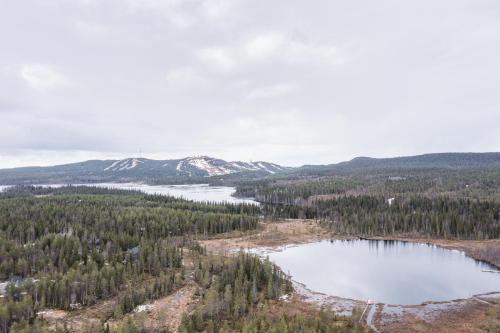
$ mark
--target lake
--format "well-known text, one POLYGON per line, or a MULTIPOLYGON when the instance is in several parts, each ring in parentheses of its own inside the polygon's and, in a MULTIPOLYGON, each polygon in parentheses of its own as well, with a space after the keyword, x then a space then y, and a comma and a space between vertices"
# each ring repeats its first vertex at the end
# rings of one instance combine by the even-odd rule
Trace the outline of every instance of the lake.
POLYGON ((153 194, 168 195, 189 200, 205 202, 219 202, 242 203, 257 203, 253 200, 248 198, 238 198, 231 196, 235 191, 235 187, 219 186, 210 186, 206 184, 173 185, 150 185, 134 183, 100 183, 96 184, 79 184, 77 185, 92 186, 131 190, 138 190, 148 194, 153 194))
POLYGON ((389 304, 419 304, 426 301, 443 301, 464 298, 468 298, 472 295, 496 291, 500 291, 500 274, 481 271, 495 269, 491 266, 468 257, 462 252, 444 249, 431 245, 397 241, 379 241, 359 240, 345 241, 338 240, 334 241, 324 241, 284 248, 277 252, 265 252, 273 262, 282 268, 284 272, 290 273, 295 281, 305 284, 308 289, 326 294, 350 299, 365 300, 389 304))
MULTIPOLYGON (((253 199, 245 198, 238 198, 231 196, 235 191, 235 187, 219 186, 210 186, 206 184, 172 185, 150 185, 135 183, 96 183, 94 184, 72 184, 75 186, 92 186, 108 188, 131 190, 138 190, 148 194, 153 194, 168 195, 189 200, 204 202, 218 202, 241 203, 248 203, 257 204, 253 199)), ((58 184, 45 184, 36 186, 53 187, 61 187, 66 185, 58 184)), ((0 191, 1 191, 9 186, 0 186, 0 191)))

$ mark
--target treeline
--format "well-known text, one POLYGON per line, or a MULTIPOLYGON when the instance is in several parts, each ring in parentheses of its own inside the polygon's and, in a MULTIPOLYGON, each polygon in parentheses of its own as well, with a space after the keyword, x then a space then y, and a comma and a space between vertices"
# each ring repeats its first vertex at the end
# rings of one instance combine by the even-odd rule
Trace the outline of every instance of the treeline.
MULTIPOLYGON (((105 195, 122 196, 118 205, 157 207, 157 206, 179 209, 198 210, 196 211, 233 214, 242 214, 257 215, 260 211, 258 205, 243 203, 236 204, 225 202, 199 202, 182 199, 166 195, 150 194, 146 194, 140 191, 88 186, 76 186, 50 187, 19 185, 4 189, 0 194, 0 199, 18 198, 25 197, 38 197, 68 195, 87 195, 105 195)), ((75 199, 82 199, 77 197, 75 199)))
POLYGON ((308 180, 290 181, 272 183, 266 182, 255 182, 250 185, 241 185, 237 187, 236 195, 243 197, 253 197, 259 202, 263 203, 286 204, 299 204, 303 201, 314 195, 337 194, 342 194, 349 190, 353 189, 360 185, 359 181, 348 179, 312 179, 308 180))
POLYGON ((412 196, 408 198, 395 198, 391 205, 386 198, 369 196, 339 198, 337 200, 317 202, 318 211, 323 219, 328 218, 331 227, 337 230, 348 233, 360 233, 366 235, 391 235, 400 233, 421 235, 432 237, 463 239, 498 239, 500 235, 500 203, 493 201, 485 201, 465 199, 459 199, 444 197, 430 198, 419 196, 412 196))
POLYGON ((54 187, 31 185, 16 185, 11 187, 7 187, 4 191, 0 192, 0 199, 22 197, 36 196, 57 195, 80 194, 89 194, 102 195, 106 194, 111 195, 139 195, 144 194, 139 191, 108 188, 92 186, 75 186, 71 185, 59 187, 54 187))
POLYGON ((167 205, 171 208, 195 210, 204 212, 208 212, 232 214, 239 214, 256 215, 260 214, 260 209, 258 205, 246 203, 240 203, 236 204, 225 202, 200 202, 183 200, 169 196, 159 195, 145 195, 144 198, 147 202, 155 202, 163 205, 167 205))
MULTIPOLYGON (((235 230, 245 231, 255 229, 259 218, 253 215, 206 212, 197 209, 203 206, 193 203, 191 210, 189 204, 182 204, 186 209, 172 208, 167 204, 146 201, 140 198, 115 196, 55 196, 42 198, 28 198, 0 200, 0 237, 14 242, 18 245, 30 244, 46 236, 52 234, 62 236, 73 236, 83 241, 88 247, 111 248, 118 248, 123 251, 138 245, 141 239, 157 240, 174 236, 193 235, 210 235, 235 230)), ((225 210, 225 208, 207 204, 207 210, 225 210)), ((21 252, 26 250, 19 248, 21 252)))
MULTIPOLYGON (((293 314, 282 313, 274 314, 273 304, 260 303, 260 309, 254 306, 251 312, 244 316, 232 321, 226 323, 221 327, 209 322, 203 332, 212 333, 232 333, 236 332, 249 333, 317 333, 363 333, 370 331, 359 323, 361 310, 356 310, 352 317, 347 320, 338 317, 331 311, 323 309, 315 310, 311 310, 307 313, 293 314)), ((143 324, 138 322, 129 321, 110 331, 114 333, 168 333, 165 331, 145 328, 143 324)), ((110 332, 104 327, 99 330, 93 332, 104 333, 110 332)), ((183 326, 181 326, 181 333, 190 332, 183 326)), ((182 325, 189 321, 189 317, 184 317, 182 325)))
POLYGON ((451 197, 487 200, 500 200, 500 169, 472 170, 454 170, 424 169, 426 170, 384 171, 376 171, 366 174, 355 173, 326 177, 316 177, 294 178, 274 180, 264 180, 248 182, 241 182, 237 187, 236 195, 243 197, 254 197, 258 202, 277 204, 302 204, 316 196, 369 195, 376 196, 380 195, 388 197, 411 194, 433 197, 446 195, 451 197))
POLYGON ((386 198, 381 196, 343 196, 330 200, 319 200, 308 206, 286 205, 264 205, 263 208, 266 214, 271 217, 292 218, 307 218, 318 219, 334 231, 349 234, 371 236, 380 236, 400 234, 408 234, 431 237, 458 239, 498 239, 500 235, 500 202, 440 197, 430 198, 422 196, 397 197, 390 201, 386 198))
MULTIPOLYGON (((284 314, 276 318, 262 311, 252 318, 242 326, 241 332, 246 333, 279 333, 296 332, 319 333, 348 333, 367 332, 367 329, 361 326, 357 320, 359 316, 355 316, 345 325, 340 325, 339 320, 331 311, 321 310, 311 315, 298 314, 292 315, 288 315, 284 314)), ((230 331, 224 331, 229 333, 230 331)))

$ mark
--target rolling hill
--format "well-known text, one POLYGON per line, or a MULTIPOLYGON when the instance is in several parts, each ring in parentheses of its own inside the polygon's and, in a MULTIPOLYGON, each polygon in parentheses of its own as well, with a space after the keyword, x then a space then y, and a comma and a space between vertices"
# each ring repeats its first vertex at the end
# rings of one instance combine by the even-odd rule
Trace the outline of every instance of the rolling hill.
POLYGON ((394 172, 405 172, 412 171, 427 172, 431 170, 463 170, 500 168, 500 153, 491 153, 441 153, 402 157, 383 158, 358 157, 349 161, 326 165, 306 165, 294 168, 281 166, 277 164, 261 161, 255 162, 229 161, 205 156, 186 157, 182 159, 160 160, 141 158, 128 158, 120 160, 91 160, 82 162, 46 167, 27 167, 7 169, 0 169, 0 184, 24 184, 96 182, 113 182, 136 181, 151 183, 175 184, 184 183, 221 183, 222 181, 235 182, 248 179, 275 178, 292 178, 312 176, 327 176, 339 174, 394 172))
POLYGON ((44 167, 25 167, 0 170, 0 184, 47 183, 64 183, 110 181, 135 181, 176 183, 183 182, 204 181, 208 177, 221 177, 236 174, 251 175, 256 177, 270 175, 283 172, 289 168, 272 163, 262 161, 252 162, 246 162, 236 161, 230 162, 206 156, 197 156, 168 160, 155 160, 143 158, 128 158, 120 160, 92 160, 76 163, 44 167))

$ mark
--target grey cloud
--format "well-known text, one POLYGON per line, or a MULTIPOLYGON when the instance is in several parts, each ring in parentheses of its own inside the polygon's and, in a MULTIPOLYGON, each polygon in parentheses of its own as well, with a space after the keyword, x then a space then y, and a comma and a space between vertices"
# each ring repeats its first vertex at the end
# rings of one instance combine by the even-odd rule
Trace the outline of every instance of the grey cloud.
POLYGON ((395 2, 388 0, 373 2, 317 1, 178 0, 158 1, 153 0, 101 1, 28 0, 3 2, 0 14, 0 119, 3 129, 0 134, 0 167, 27 163, 28 159, 67 162, 85 157, 134 155, 140 149, 150 157, 170 157, 185 154, 209 154, 229 159, 264 159, 290 165, 333 162, 359 155, 384 156, 443 151, 488 151, 500 149, 500 97, 498 93, 500 66, 500 5, 493 0, 395 2))

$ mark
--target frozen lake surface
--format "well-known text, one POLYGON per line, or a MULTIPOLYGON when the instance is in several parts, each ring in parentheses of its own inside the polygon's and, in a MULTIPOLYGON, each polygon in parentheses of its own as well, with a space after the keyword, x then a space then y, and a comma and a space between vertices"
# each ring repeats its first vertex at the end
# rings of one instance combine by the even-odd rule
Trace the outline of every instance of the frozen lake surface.
POLYGON ((496 270, 491 266, 468 257, 462 252, 444 249, 431 245, 407 242, 359 240, 345 241, 338 240, 334 241, 325 241, 282 248, 282 251, 266 252, 266 255, 286 272, 291 274, 293 279, 306 285, 309 289, 329 295, 361 300, 367 300, 389 304, 419 304, 426 301, 443 301, 471 297, 472 295, 496 291, 500 291, 500 273, 483 272, 483 270, 496 270))
MULTIPOLYGON (((219 202, 242 203, 251 203, 256 204, 255 200, 242 198, 236 198, 231 195, 235 192, 235 188, 224 186, 211 186, 204 184, 174 185, 150 185, 135 183, 95 183, 93 184, 72 184, 75 186, 92 186, 119 189, 132 190, 138 190, 150 194, 168 195, 189 200, 205 202, 219 202)), ((58 184, 45 184, 36 186, 55 187, 61 187, 66 185, 58 184)), ((0 187, 0 191, 6 188, 6 186, 0 187)))

